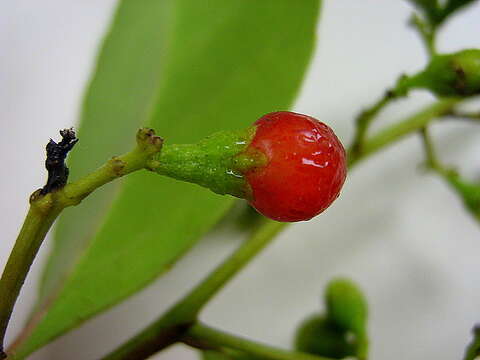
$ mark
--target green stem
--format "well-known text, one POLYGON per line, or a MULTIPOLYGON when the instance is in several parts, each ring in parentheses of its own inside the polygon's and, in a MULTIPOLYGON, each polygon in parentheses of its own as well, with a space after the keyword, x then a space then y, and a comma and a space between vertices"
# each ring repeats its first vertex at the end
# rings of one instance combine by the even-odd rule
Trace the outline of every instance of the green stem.
POLYGON ((356 120, 356 130, 351 148, 354 153, 359 154, 363 152, 364 143, 367 135, 368 130, 375 119, 379 112, 395 98, 395 94, 391 91, 387 91, 377 102, 367 109, 360 113, 356 120))
POLYGON ((215 133, 194 144, 179 144, 165 145, 162 150, 156 157, 156 163, 153 170, 161 175, 197 184, 207 188, 218 194, 229 194, 241 198, 249 198, 250 190, 246 184, 242 174, 248 171, 251 167, 262 166, 267 160, 261 152, 249 152, 248 157, 245 152, 255 133, 255 126, 244 130, 236 131, 223 131, 215 133))
POLYGON ((428 128, 425 127, 420 130, 420 133, 425 153, 427 166, 431 169, 442 175, 445 175, 450 171, 444 167, 438 159, 428 128))
POLYGON ((411 19, 411 23, 416 30, 419 34, 422 40, 426 50, 430 58, 431 58, 437 54, 436 47, 435 42, 436 44, 436 27, 431 26, 431 25, 424 21, 418 16, 414 14, 411 19))
MULTIPOLYGON (((32 198, 31 205, 25 220, 6 265, 0 281, 0 335, 1 343, 3 345, 8 323, 10 319, 15 303, 28 272, 43 240, 54 221, 60 212, 61 208, 52 206, 52 194, 48 194, 40 200, 35 200, 35 194, 32 198)), ((2 347, 0 357, 4 356, 2 347)))
POLYGON ((6 265, 0 281, 0 358, 5 357, 3 347, 6 330, 15 304, 26 277, 36 255, 45 237, 55 220, 64 208, 77 204, 97 188, 117 178, 137 170, 149 167, 153 157, 162 148, 162 140, 154 135, 153 129, 141 129, 137 134, 137 145, 135 149, 125 155, 113 158, 100 168, 85 177, 54 192, 42 196, 38 190, 30 198, 30 208, 6 265))
POLYGON ((445 98, 425 108, 419 112, 385 129, 380 131, 369 139, 367 139, 362 147, 363 151, 359 154, 351 149, 348 153, 349 168, 353 167, 371 155, 396 142, 408 135, 419 131, 436 118, 438 118, 451 111, 462 99, 456 98, 445 98))
POLYGON ((132 151, 121 156, 117 156, 112 158, 104 165, 90 174, 72 183, 68 184, 62 189, 58 191, 59 202, 65 207, 75 205, 79 203, 87 196, 96 189, 118 178, 133 172, 144 169, 152 170, 156 164, 154 157, 162 149, 163 141, 160 137, 156 136, 152 129, 144 128, 139 130, 136 137, 137 145, 132 151))
POLYGON ((452 187, 452 188, 463 201, 466 209, 472 214, 476 221, 480 221, 480 184, 476 183, 471 183, 463 179, 457 171, 446 167, 438 160, 433 143, 426 127, 421 132, 428 167, 441 177, 446 183, 452 187))
POLYGON ((182 341, 189 345, 203 349, 220 349, 225 348, 234 349, 239 351, 265 360, 330 360, 329 358, 298 352, 289 351, 269 346, 233 335, 224 332, 196 322, 188 331, 182 341))
POLYGON ((216 268, 198 285, 162 316, 126 343, 102 359, 107 360, 125 360, 144 359, 179 340, 188 329, 196 320, 198 313, 203 307, 225 284, 243 268, 285 227, 287 223, 281 223, 269 220, 265 220, 254 232, 251 237, 223 262, 216 268))

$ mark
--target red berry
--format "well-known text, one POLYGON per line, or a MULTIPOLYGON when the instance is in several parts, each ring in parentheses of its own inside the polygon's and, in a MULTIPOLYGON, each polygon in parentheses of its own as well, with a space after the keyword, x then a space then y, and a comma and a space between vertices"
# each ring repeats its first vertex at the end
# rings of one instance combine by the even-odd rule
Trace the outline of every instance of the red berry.
POLYGON ((312 117, 291 112, 282 111, 267 114, 255 122, 256 132, 246 152, 257 150, 264 154, 267 160, 266 165, 254 168, 246 172, 245 176, 252 191, 252 198, 249 203, 265 216, 278 221, 289 222, 308 220, 322 212, 338 197, 346 176, 346 156, 344 148, 332 130, 328 126, 312 117))

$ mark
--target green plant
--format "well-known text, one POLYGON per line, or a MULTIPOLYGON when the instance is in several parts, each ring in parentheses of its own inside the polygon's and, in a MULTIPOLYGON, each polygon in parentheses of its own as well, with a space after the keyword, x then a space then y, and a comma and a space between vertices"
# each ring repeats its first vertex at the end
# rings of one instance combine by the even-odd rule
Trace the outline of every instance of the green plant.
MULTIPOLYGON (((259 1, 230 2, 211 0, 207 4, 185 0, 133 2, 124 0, 119 3, 114 22, 98 61, 98 67, 86 94, 79 134, 84 149, 74 148, 68 162, 73 178, 80 179, 65 185, 69 172, 62 162, 75 141, 70 131, 62 133, 61 151, 55 156, 47 185, 31 197, 31 207, 1 281, 0 320, 2 339, 22 283, 47 231, 58 216, 55 245, 44 274, 39 299, 26 329, 8 353, 10 359, 21 359, 100 312, 134 293, 165 271, 229 210, 234 199, 213 194, 195 186, 141 173, 129 175, 121 185, 117 182, 91 195, 88 201, 63 213, 64 208, 78 204, 96 189, 119 177, 145 169, 208 186, 217 193, 244 196, 243 182, 224 173, 232 164, 223 162, 225 154, 236 155, 244 149, 242 141, 226 151, 217 144, 235 145, 238 136, 248 139, 249 131, 232 136, 235 130, 243 128, 261 115, 276 110, 289 108, 299 87, 313 48, 319 1, 259 1), (134 128, 148 126, 139 132, 134 150, 108 161, 103 167, 85 176, 100 160, 132 146, 134 128), (204 156, 206 147, 217 157, 214 163, 204 156), (220 130, 227 131, 199 143, 199 139, 220 130), (171 211, 172 202, 182 211, 171 211), (128 55, 132 61, 127 64, 123 61, 128 55), (152 132, 153 127, 166 143, 152 132), (97 229, 93 235, 85 229, 97 229)), ((372 106, 358 116, 354 143, 348 149, 348 167, 352 169, 364 160, 408 135, 419 134, 423 140, 428 168, 443 178, 458 194, 471 214, 479 220, 480 188, 476 182, 464 179, 458 172, 444 166, 436 155, 428 127, 435 120, 453 117, 477 120, 479 115, 462 112, 459 105, 478 93, 478 50, 471 49, 451 54, 438 54, 435 44, 437 31, 459 9, 474 1, 445 1, 412 1, 417 8, 411 22, 421 35, 430 56, 429 65, 416 75, 402 77, 372 106), (369 131, 381 110, 392 101, 408 95, 414 88, 426 88, 439 98, 436 102, 420 111, 371 135, 369 131)), ((284 228, 285 224, 255 216, 249 225, 250 238, 199 284, 149 326, 105 358, 110 359, 143 359, 176 342, 183 342, 205 352, 205 358, 256 359, 320 359, 341 357, 353 354, 361 360, 368 356, 363 295, 349 282, 334 283, 327 291, 327 315, 305 325, 306 333, 316 327, 344 350, 318 349, 299 340, 296 352, 278 349, 225 333, 198 322, 200 312, 210 299, 284 228), (351 313, 337 308, 351 310, 352 293, 359 308, 351 313)), ((262 166, 262 156, 239 160, 241 166, 262 166)), ((474 339, 465 359, 471 359, 478 353, 474 339)))

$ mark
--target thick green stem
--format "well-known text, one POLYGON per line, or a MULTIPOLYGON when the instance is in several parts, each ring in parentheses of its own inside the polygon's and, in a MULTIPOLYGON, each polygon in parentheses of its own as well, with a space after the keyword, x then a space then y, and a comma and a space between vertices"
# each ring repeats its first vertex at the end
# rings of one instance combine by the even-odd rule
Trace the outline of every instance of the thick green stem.
POLYGON ((202 324, 196 322, 188 331, 183 339, 184 342, 192 346, 202 349, 217 349, 221 350, 223 348, 234 349, 247 354, 266 360, 332 360, 325 357, 317 356, 299 352, 289 351, 269 346, 220 331, 202 324))
POLYGON ((179 339, 196 320, 198 313, 209 300, 235 275, 248 264, 287 224, 269 220, 265 220, 254 232, 249 240, 243 243, 240 247, 215 269, 198 285, 162 316, 148 327, 112 353, 102 359, 107 360, 127 360, 144 359, 148 357, 179 340, 179 339))
POLYGON ((366 140, 362 148, 362 152, 358 153, 352 150, 348 151, 348 155, 349 169, 356 165, 361 161, 367 158, 371 155, 394 143, 408 135, 419 131, 432 121, 450 112, 462 99, 456 98, 445 98, 427 107, 421 111, 385 129, 378 132, 377 134, 366 140))
POLYGON ((241 198, 249 198, 250 190, 242 174, 246 172, 249 168, 263 165, 266 161, 265 157, 246 156, 245 152, 255 133, 255 126, 241 131, 224 131, 213 134, 195 144, 165 145, 162 150, 156 157, 154 171, 162 175, 180 180, 198 184, 222 195, 228 194, 241 198))
MULTIPOLYGON (((7 327, 17 298, 30 268, 43 240, 54 221, 60 212, 61 208, 52 206, 52 194, 48 194, 40 200, 35 199, 38 193, 32 195, 31 205, 21 230, 18 236, 3 273, 0 282, 0 338, 3 345, 7 327)), ((4 357, 3 349, 1 349, 0 358, 4 357)))
POLYGON ((433 142, 432 141, 428 128, 425 127, 419 131, 421 136, 425 154, 426 158, 426 165, 431 169, 441 174, 446 174, 449 170, 444 167, 438 159, 433 142))
POLYGON ((444 166, 438 158, 431 138, 426 127, 421 132, 426 158, 427 166, 445 180, 448 185, 450 185, 463 201, 466 209, 472 214, 476 221, 480 221, 480 183, 472 183, 463 179, 458 172, 450 168, 444 166))
POLYGON ((396 97, 394 93, 390 91, 387 91, 382 98, 381 98, 373 105, 369 108, 365 110, 357 117, 356 122, 356 130, 351 148, 353 152, 360 154, 363 150, 365 140, 368 131, 371 125, 380 111, 392 101, 396 97))
POLYGON ((29 270, 38 251, 47 233, 57 217, 65 207, 76 205, 93 191, 106 183, 134 171, 150 167, 153 156, 162 148, 162 139, 154 135, 153 129, 141 129, 137 135, 137 145, 135 149, 125 155, 113 158, 100 168, 83 178, 60 189, 42 196, 39 189, 30 198, 30 208, 6 265, 0 281, 0 358, 5 357, 3 347, 6 330, 16 301, 29 270))

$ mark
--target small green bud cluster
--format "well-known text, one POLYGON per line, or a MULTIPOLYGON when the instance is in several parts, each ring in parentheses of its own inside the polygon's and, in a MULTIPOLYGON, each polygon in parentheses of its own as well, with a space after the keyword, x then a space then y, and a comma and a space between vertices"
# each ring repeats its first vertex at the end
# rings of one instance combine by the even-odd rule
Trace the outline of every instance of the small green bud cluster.
POLYGON ((325 292, 326 311, 325 315, 315 314, 304 321, 297 330, 295 341, 295 346, 297 350, 313 354, 337 359, 341 359, 347 357, 355 357, 359 359, 366 359, 368 348, 368 341, 366 328, 368 312, 366 300, 358 287, 351 281, 347 279, 337 279, 330 282, 325 292))
POLYGON ((403 96, 407 94, 409 90, 422 88, 430 91, 437 96, 442 97, 453 97, 457 96, 464 97, 480 94, 480 49, 467 49, 456 53, 439 55, 434 56, 430 62, 424 70, 417 74, 412 76, 405 76, 400 78, 394 91, 398 96, 403 96))

